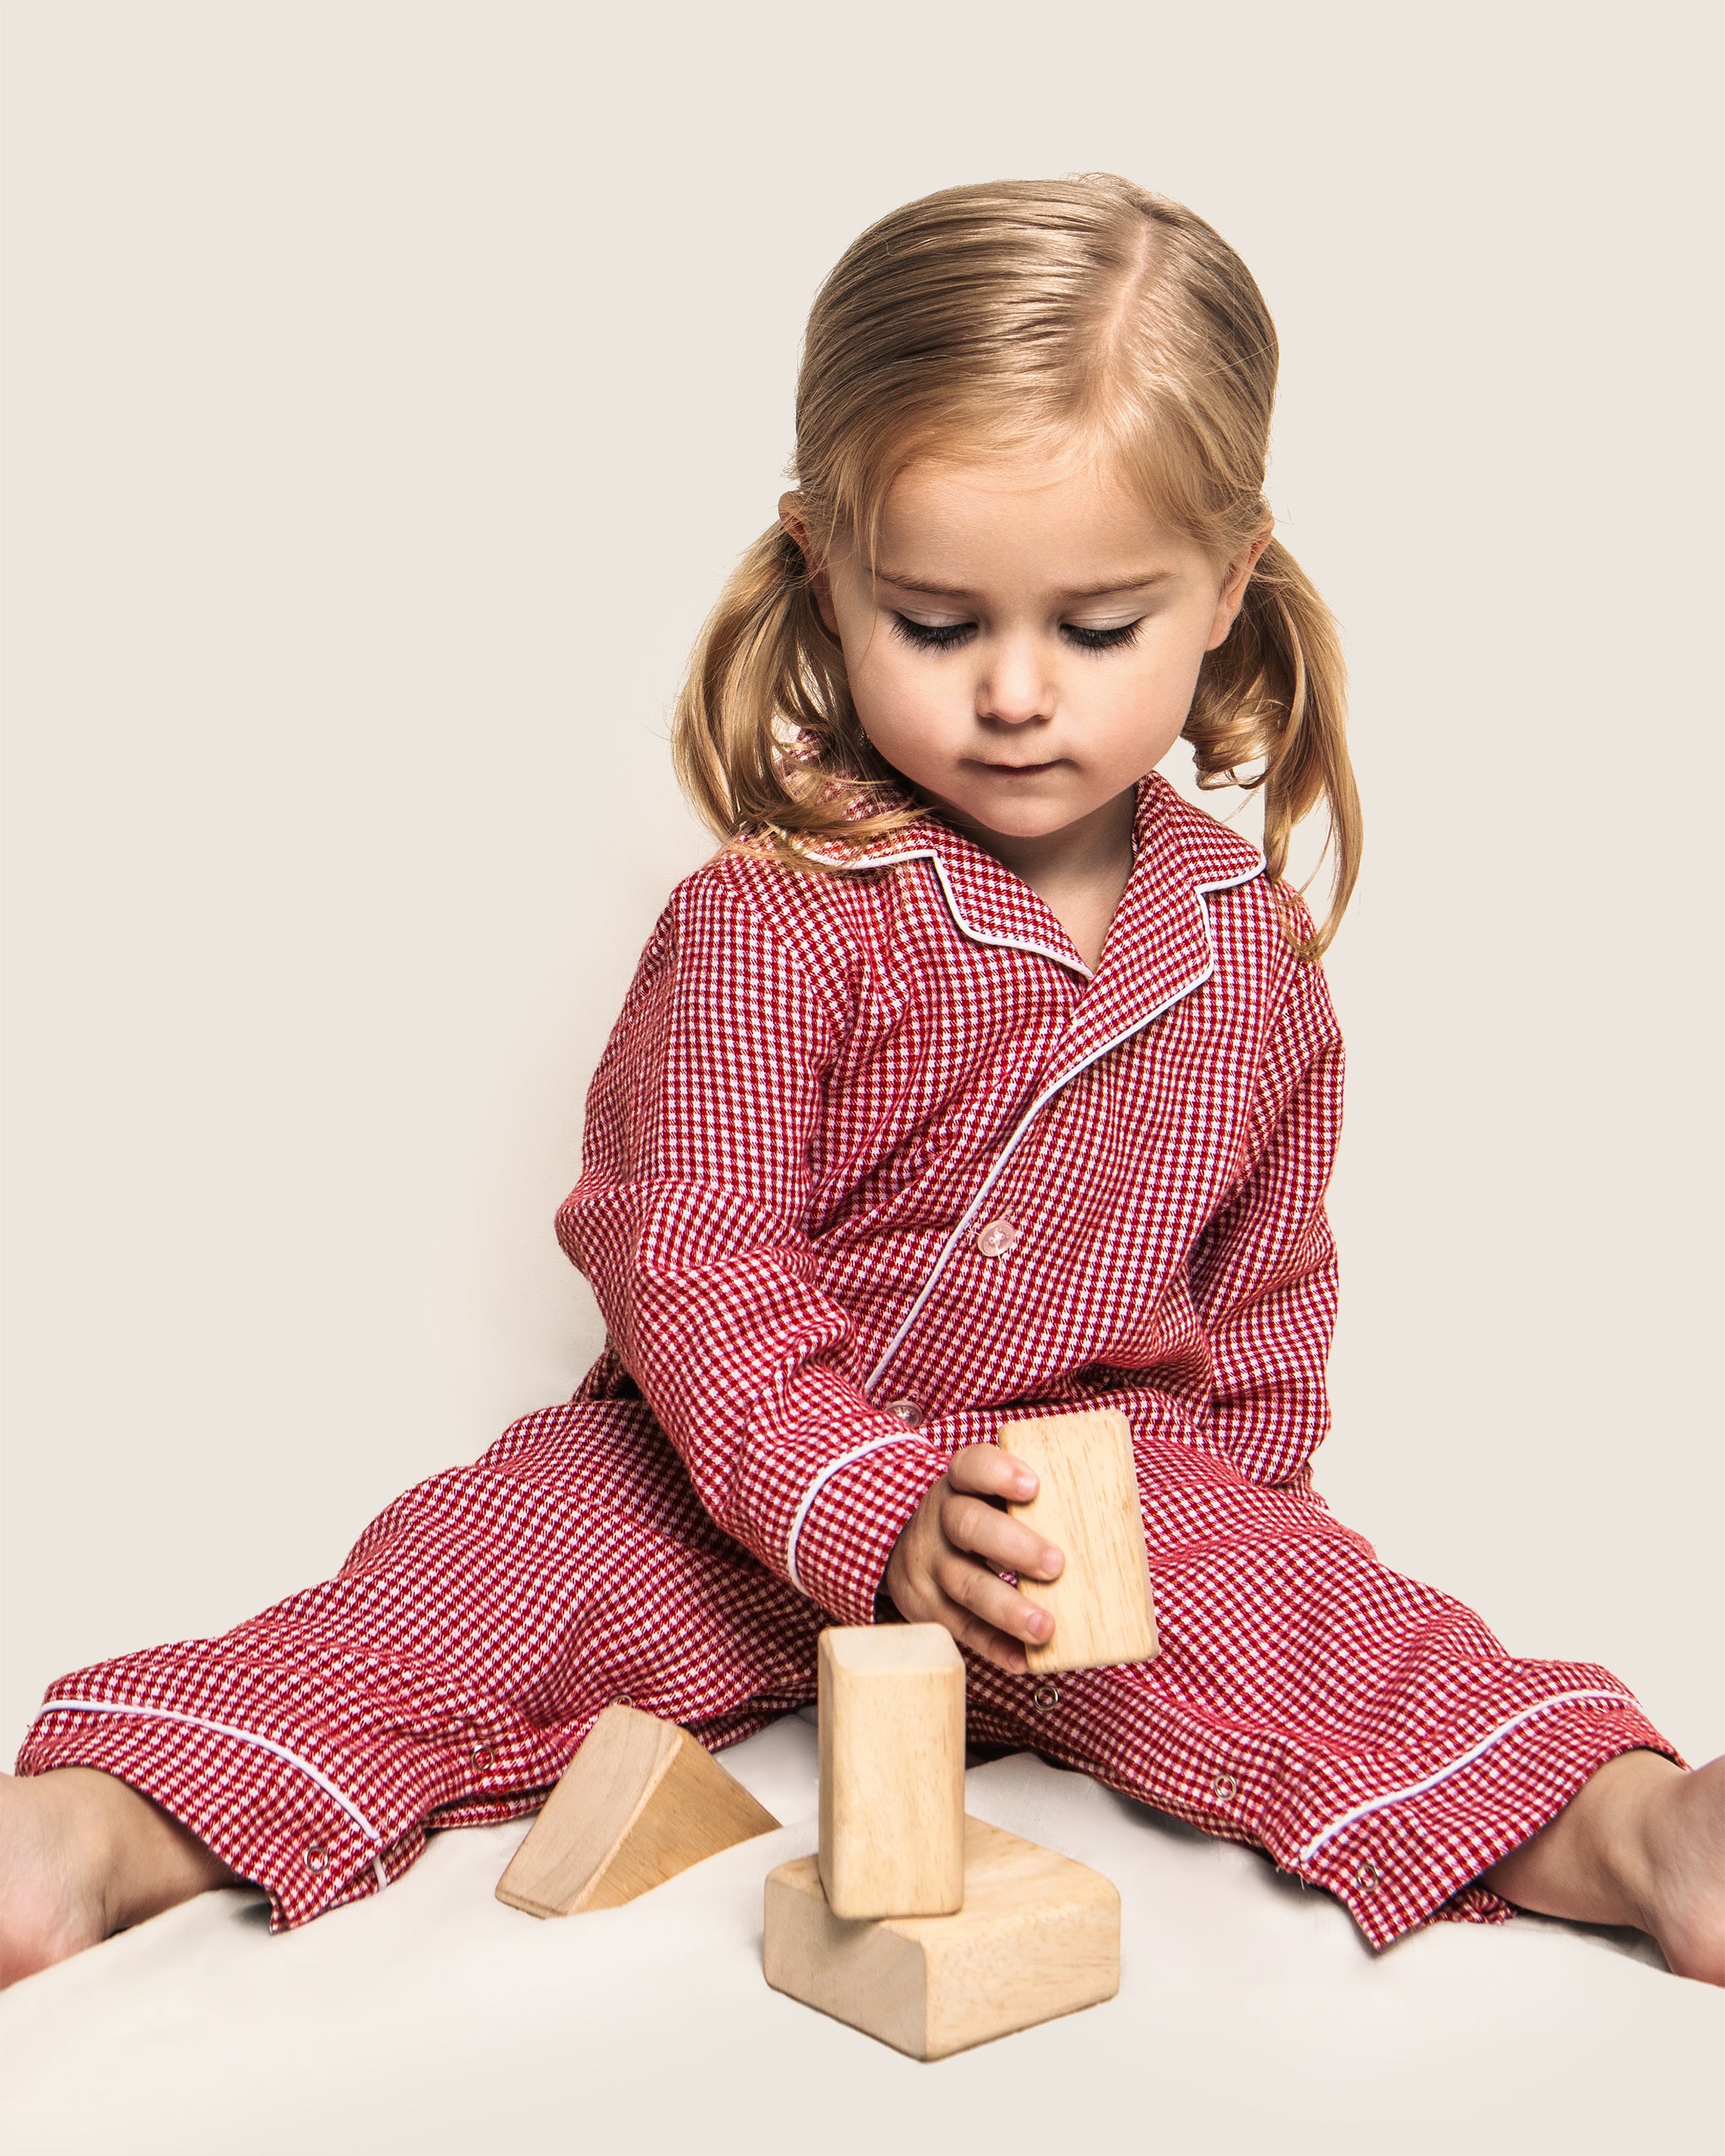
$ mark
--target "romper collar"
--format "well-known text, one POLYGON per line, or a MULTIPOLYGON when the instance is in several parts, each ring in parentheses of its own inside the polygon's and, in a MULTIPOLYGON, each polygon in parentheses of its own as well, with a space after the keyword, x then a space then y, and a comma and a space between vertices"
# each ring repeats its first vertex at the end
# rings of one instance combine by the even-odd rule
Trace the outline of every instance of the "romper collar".
POLYGON ((973 944, 1021 952, 1054 963, 1084 984, 1067 1045, 1081 1054, 1093 1034, 1101 1043, 1131 1029, 1208 978, 1215 963, 1205 900, 1210 893, 1249 881, 1264 869, 1262 854, 1204 812, 1187 803, 1160 773, 1152 772, 1139 782, 1133 830, 1134 863, 1093 976, 1053 911, 1031 888, 969 837, 932 811, 913 827, 846 855, 819 849, 815 858, 860 871, 919 863, 938 880, 953 929, 973 944))

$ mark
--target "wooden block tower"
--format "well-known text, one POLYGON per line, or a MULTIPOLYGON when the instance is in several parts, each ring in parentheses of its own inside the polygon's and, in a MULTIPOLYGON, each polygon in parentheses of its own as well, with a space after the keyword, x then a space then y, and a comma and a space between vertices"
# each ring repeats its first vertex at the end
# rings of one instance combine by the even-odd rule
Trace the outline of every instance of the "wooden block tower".
POLYGON ((919 2059, 932 2060, 1112 1997, 1118 1988, 1119 1896, 1111 1882, 1086 1866, 963 1815, 963 1664, 943 1627, 889 1625, 827 1630, 819 1643, 821 1792, 819 1854, 778 1867, 766 1881, 764 1967, 769 1984, 919 2059))

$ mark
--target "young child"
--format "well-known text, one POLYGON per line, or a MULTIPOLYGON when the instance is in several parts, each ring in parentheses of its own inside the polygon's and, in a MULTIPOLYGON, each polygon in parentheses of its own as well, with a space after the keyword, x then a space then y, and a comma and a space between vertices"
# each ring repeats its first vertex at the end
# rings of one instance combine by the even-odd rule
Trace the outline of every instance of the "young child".
POLYGON ((1468 1609, 1384 1567, 1312 1489, 1337 1275, 1322 1203, 1339 1122, 1342 1050, 1318 959, 1355 878, 1359 839, 1334 622, 1272 531, 1261 490, 1277 364, 1276 331, 1250 273, 1211 228, 1182 207, 1108 177, 951 189, 888 215, 845 254, 814 304, 798 397, 797 484, 722 594, 691 669, 675 737, 680 774, 726 845, 670 897, 592 1085, 580 1179, 557 1217, 563 1248, 593 1283, 609 1337, 574 1399, 516 1423, 477 1463, 422 1481, 366 1529, 340 1573, 224 1635, 126 1655, 55 1685, 3 1789, 3 1977, 19 1977, 217 1882, 254 1881, 282 1928, 383 1888, 413 1863, 430 1829, 507 1818, 541 1802, 606 1703, 624 1699, 723 1747, 810 1698, 822 1625, 936 1620, 967 1650, 971 1734, 1065 1761, 1333 1892, 1375 1946, 1438 1916, 1491 1922, 1521 1907, 1651 1932, 1679 1974, 1725 1982, 1725 1760, 1690 1773, 1620 1681, 1594 1665, 1512 1659, 1468 1609), (1034 1481, 993 1441, 1007 1416, 1106 1404, 1131 1422, 1163 1645, 1154 1661, 1032 1681, 1023 1649, 1049 1629, 1014 1580, 1055 1577, 1062 1557, 1002 1509, 1034 1481), (1265 854, 1180 799, 1154 769, 1183 734, 1205 778, 1262 770, 1265 854), (1336 907, 1320 934, 1281 878, 1291 826, 1323 798, 1337 847, 1336 907))

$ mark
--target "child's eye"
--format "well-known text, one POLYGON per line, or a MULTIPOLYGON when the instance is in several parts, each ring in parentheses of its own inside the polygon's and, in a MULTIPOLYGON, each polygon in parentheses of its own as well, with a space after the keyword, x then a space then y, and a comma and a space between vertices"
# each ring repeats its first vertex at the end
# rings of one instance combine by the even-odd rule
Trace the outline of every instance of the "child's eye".
POLYGON ((892 632, 915 648, 927 650, 949 650, 967 641, 974 634, 975 624, 968 623, 937 626, 920 624, 896 611, 892 617, 892 632))
POLYGON ((1136 643, 1140 621, 1136 621, 1106 629, 1094 629, 1070 624, 1062 624, 1062 633, 1081 649, 1102 650, 1130 646, 1136 643))
MULTIPOLYGON (((933 625, 921 623, 895 611, 891 623, 893 633, 914 648, 927 650, 950 650, 968 641, 977 631, 975 623, 933 625)), ((1105 629, 1094 629, 1070 624, 1062 624, 1062 634, 1078 649, 1097 651, 1130 646, 1137 642, 1138 621, 1105 629)))

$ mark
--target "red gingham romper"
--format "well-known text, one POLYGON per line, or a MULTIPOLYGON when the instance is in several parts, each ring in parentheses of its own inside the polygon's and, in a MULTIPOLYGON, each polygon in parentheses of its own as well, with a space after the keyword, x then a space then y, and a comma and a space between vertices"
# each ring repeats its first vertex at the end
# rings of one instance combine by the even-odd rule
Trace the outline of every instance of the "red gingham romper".
POLYGON ((1595 1665, 1512 1659, 1467 1608, 1384 1567, 1312 1489, 1309 1460, 1329 1425, 1324 1376, 1337 1272, 1322 1203, 1339 1125, 1342 1049, 1322 972, 1288 951, 1258 854, 1153 776, 1140 786, 1133 870, 1094 975, 1041 900, 962 834, 932 819, 839 874, 795 875, 749 855, 721 855, 678 887, 655 931, 591 1087, 581 1178, 557 1215, 562 1246, 593 1283, 608 1344, 572 1399, 518 1421, 476 1462, 421 1481, 367 1528, 339 1573, 216 1639, 177 1642, 85 1669, 57 1683, 23 1747, 19 1769, 104 1768, 152 1797, 270 1897, 278 1928, 379 1889, 414 1861, 428 1829, 506 1818, 541 1801, 605 1704, 625 1699, 725 1746, 811 1697, 821 1625, 868 1625, 892 1543, 955 1446, 990 1440, 1008 1414, 1108 1404, 1132 1426, 1163 1646, 1154 1661, 1034 1681, 968 1658, 969 1729, 978 1740, 1039 1750, 1213 1833, 1247 1842, 1342 1899, 1375 1946, 1438 1914, 1492 1919, 1507 1906, 1470 1881, 1551 1817, 1602 1763, 1638 1745, 1676 1756, 1619 1681, 1595 1665))

